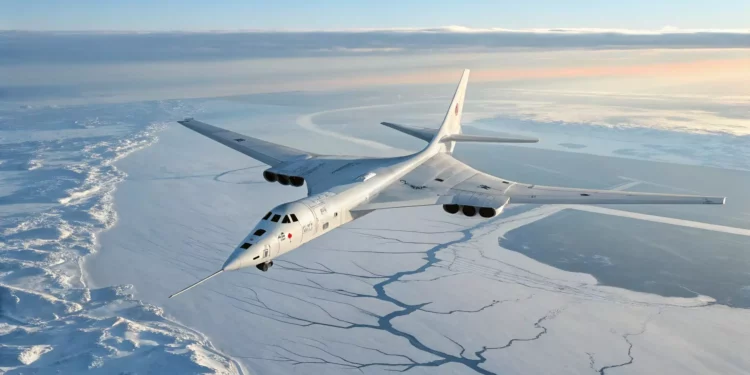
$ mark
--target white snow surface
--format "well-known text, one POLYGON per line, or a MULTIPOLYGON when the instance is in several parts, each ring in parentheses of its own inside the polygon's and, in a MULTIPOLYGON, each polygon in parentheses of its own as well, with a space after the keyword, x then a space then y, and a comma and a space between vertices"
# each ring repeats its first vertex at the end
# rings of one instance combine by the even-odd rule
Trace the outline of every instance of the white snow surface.
POLYGON ((376 212, 280 258, 268 274, 252 269, 226 273, 170 301, 166 296, 218 269, 231 251, 271 206, 304 196, 303 190, 266 183, 261 176, 263 165, 174 124, 175 119, 192 116, 233 130, 316 152, 376 154, 400 150, 342 134, 331 141, 331 131, 316 124, 315 113, 288 107, 256 106, 212 100, 189 102, 172 101, 62 108, 34 107, 0 113, 0 373, 176 373, 336 374, 399 371, 421 374, 496 374, 560 373, 639 374, 649 373, 742 374, 750 370, 750 361, 741 349, 750 346, 750 311, 715 304, 711 297, 671 298, 598 285, 593 276, 559 270, 498 246, 498 239, 509 231, 553 215, 564 207, 516 207, 494 220, 480 221, 445 215, 438 206, 376 212))
MULTIPOLYGON (((252 373, 382 373, 386 370, 425 374, 448 373, 520 374, 535 373, 654 373, 735 374, 746 373, 750 363, 738 348, 750 345, 750 311, 715 304, 711 297, 671 298, 598 285, 592 276, 559 270, 498 246, 498 238, 513 229, 552 215, 565 207, 519 207, 492 221, 479 221, 445 215, 439 206, 376 212, 281 257, 267 274, 251 269, 224 274, 170 301, 166 296, 217 270, 231 251, 271 206, 304 196, 303 190, 266 183, 260 175, 265 166, 176 125, 162 132, 160 143, 123 161, 120 166, 130 174, 116 194, 117 209, 122 218, 117 228, 102 235, 103 251, 86 261, 93 282, 103 285, 133 283, 140 299, 163 307, 168 314, 206 334, 220 350, 241 362, 252 373)), ((296 121, 301 127, 270 129, 251 119, 230 126, 247 135, 265 131, 295 147, 324 148, 318 141, 326 139, 310 116, 301 112, 296 121)), ((348 145, 344 136, 326 144, 330 153, 348 145)), ((248 108, 247 112, 258 113, 260 108, 248 108)))
POLYGON ((113 162, 156 142, 158 133, 179 105, 163 103, 110 106, 25 109, 21 111, 3 111, 0 118, 0 183, 2 187, 0 224, 0 374, 72 374, 205 373, 232 374, 240 372, 238 365, 213 347, 206 337, 166 316, 162 309, 134 298, 131 284, 91 289, 80 266, 84 257, 97 251, 99 233, 112 227, 118 221, 112 200, 116 185, 127 176, 113 162))

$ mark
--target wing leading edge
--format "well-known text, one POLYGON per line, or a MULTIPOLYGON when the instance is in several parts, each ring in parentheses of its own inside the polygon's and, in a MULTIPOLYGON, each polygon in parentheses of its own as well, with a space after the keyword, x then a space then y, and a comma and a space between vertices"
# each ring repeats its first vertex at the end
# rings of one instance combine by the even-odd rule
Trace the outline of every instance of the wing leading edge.
POLYGON ((354 210, 367 210, 447 204, 499 207, 507 203, 514 204, 725 204, 725 197, 647 193, 605 190, 566 188, 519 183, 489 175, 476 170, 445 153, 441 153, 434 156, 395 183, 387 187, 369 201, 354 210))
POLYGON ((310 158, 318 155, 254 138, 224 129, 198 121, 191 118, 187 118, 177 122, 192 130, 253 158, 259 161, 272 166, 293 160, 310 158))
POLYGON ((622 191, 580 189, 533 185, 513 184, 505 194, 514 203, 539 204, 725 204, 725 197, 649 193, 622 191))

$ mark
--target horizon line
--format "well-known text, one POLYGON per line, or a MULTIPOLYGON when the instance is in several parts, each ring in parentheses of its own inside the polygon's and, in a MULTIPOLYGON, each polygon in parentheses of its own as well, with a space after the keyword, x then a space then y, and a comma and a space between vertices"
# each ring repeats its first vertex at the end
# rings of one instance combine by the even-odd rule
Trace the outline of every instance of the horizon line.
POLYGON ((498 27, 484 28, 476 28, 457 25, 426 27, 360 28, 321 29, 256 28, 240 29, 197 29, 193 30, 177 29, 147 29, 139 30, 111 29, 69 30, 19 29, 0 29, 2 33, 14 32, 23 33, 78 34, 148 34, 171 33, 197 34, 264 33, 385 33, 389 32, 398 33, 468 34, 523 34, 576 35, 600 34, 641 35, 669 35, 692 34, 750 34, 750 29, 694 28, 681 28, 669 26, 665 26, 659 29, 599 28, 570 27, 530 28, 502 28, 498 27))

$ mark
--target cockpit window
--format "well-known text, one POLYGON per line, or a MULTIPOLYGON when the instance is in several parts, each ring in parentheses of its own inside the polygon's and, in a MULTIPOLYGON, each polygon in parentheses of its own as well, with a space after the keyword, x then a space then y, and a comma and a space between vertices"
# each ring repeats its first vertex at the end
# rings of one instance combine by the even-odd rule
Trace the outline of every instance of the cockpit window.
POLYGON ((277 214, 275 214, 271 220, 273 222, 278 222, 281 216, 277 214))
POLYGON ((263 220, 267 220, 271 215, 273 213, 269 212, 263 217, 263 220))
POLYGON ((291 222, 289 216, 287 215, 285 215, 282 221, 282 223, 289 223, 291 222))
POLYGON ((245 243, 240 247, 243 249, 247 249, 253 245, 249 243, 245 243))
POLYGON ((262 236, 266 231, 263 229, 259 229, 254 232, 255 237, 256 236, 262 236))
POLYGON ((291 220, 294 222, 298 222, 298 220, 295 214, 290 214, 291 220))

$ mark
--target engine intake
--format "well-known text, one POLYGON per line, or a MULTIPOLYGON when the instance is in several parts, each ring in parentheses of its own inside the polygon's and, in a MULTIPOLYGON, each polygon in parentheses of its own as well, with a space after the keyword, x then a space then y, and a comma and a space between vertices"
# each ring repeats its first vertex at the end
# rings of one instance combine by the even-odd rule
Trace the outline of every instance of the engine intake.
POLYGON ((460 208, 460 206, 456 204, 444 204, 443 207, 444 211, 451 214, 455 214, 459 212, 460 208))
POLYGON ((471 206, 463 206, 462 209, 462 213, 466 216, 468 217, 472 217, 476 215, 477 211, 475 207, 471 206))
POLYGON ((290 184, 290 180, 288 176, 279 174, 278 176, 277 174, 278 182, 281 184, 286 186, 290 184))
POLYGON ((491 218, 497 215, 497 210, 493 208, 486 207, 483 207, 479 208, 479 213, 481 217, 486 218, 491 218))
POLYGON ((278 180, 278 178, 276 174, 268 170, 267 170, 263 172, 263 176, 266 181, 271 182, 277 182, 278 180))
POLYGON ((303 185, 305 181, 304 182, 304 178, 300 177, 293 176, 289 178, 292 186, 299 187, 303 185))

